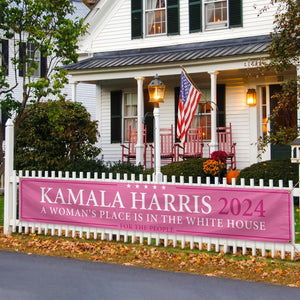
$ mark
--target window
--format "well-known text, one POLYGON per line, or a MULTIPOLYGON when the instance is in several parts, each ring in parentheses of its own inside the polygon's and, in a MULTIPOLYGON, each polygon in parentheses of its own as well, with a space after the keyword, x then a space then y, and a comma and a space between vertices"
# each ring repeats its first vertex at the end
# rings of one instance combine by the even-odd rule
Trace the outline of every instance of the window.
POLYGON ((131 0, 131 27, 132 39, 154 36, 167 34, 168 35, 179 34, 179 0, 131 0))
POLYGON ((129 128, 131 125, 131 128, 136 129, 137 119, 137 95, 133 93, 124 93, 124 123, 123 127, 124 131, 123 131, 124 136, 123 140, 128 142, 128 136, 129 128))
MULTIPOLYGON (((201 88, 202 97, 198 106, 191 124, 191 127, 202 127, 203 133, 203 139, 207 140, 211 140, 211 115, 212 111, 210 101, 211 93, 210 89, 201 88)), ((217 87, 217 127, 224 127, 226 123, 225 117, 226 99, 226 86, 223 84, 218 84, 217 87)), ((176 123, 178 116, 178 106, 180 89, 178 86, 175 90, 175 117, 176 123)))
POLYGON ((204 10, 205 12, 205 28, 208 29, 226 28, 228 26, 227 17, 228 10, 227 9, 228 3, 227 5, 227 0, 223 1, 217 0, 205 0, 204 10))
POLYGON ((28 42, 26 51, 29 59, 29 61, 27 65, 28 71, 32 68, 33 68, 32 75, 34 77, 39 77, 40 75, 40 62, 41 60, 40 55, 40 51, 38 51, 34 45, 35 44, 29 43, 28 42))
POLYGON ((165 34, 166 32, 166 11, 165 0, 147 0, 146 3, 145 15, 146 23, 146 35, 150 35, 165 34))
POLYGON ((6 69, 6 75, 8 75, 9 65, 9 59, 8 40, 0 40, 0 67, 2 67, 6 69))
MULTIPOLYGON (((203 133, 203 139, 211 139, 211 107, 210 103, 204 103, 200 102, 198 106, 198 108, 195 113, 195 115, 192 121, 191 127, 202 127, 203 133)), ((210 90, 208 89, 201 89, 202 94, 208 99, 210 99, 210 90)))
POLYGON ((241 27, 242 25, 242 0, 189 0, 189 27, 190 33, 202 31, 202 27, 205 30, 212 30, 224 28, 241 27))
MULTIPOLYGON (((111 128, 111 143, 120 143, 128 140, 128 131, 130 124, 133 129, 137 127, 137 93, 124 93, 121 91, 111 91, 111 128)), ((153 142, 153 104, 149 102, 148 90, 144 90, 144 117, 143 121, 147 128, 147 142, 153 142)))
POLYGON ((26 63, 27 73, 33 67, 31 76, 34 77, 44 77, 46 76, 47 68, 47 57, 41 52, 35 48, 34 44, 30 43, 21 43, 19 47, 19 51, 20 61, 21 64, 19 70, 19 76, 24 76, 24 67, 26 63))

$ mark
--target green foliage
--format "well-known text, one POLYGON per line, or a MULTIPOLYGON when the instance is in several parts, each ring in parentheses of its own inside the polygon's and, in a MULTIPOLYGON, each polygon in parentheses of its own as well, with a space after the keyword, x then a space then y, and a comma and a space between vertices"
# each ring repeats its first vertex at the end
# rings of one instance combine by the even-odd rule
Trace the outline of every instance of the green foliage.
POLYGON ((107 166, 107 170, 106 174, 111 173, 114 175, 118 174, 117 173, 121 174, 121 177, 122 179, 124 174, 128 174, 128 178, 130 179, 131 174, 135 174, 137 180, 138 176, 137 178, 138 175, 143 173, 143 166, 139 165, 140 166, 137 166, 131 163, 127 162, 123 163, 119 161, 118 162, 108 163, 107 166))
POLYGON ((277 71, 287 70, 293 64, 299 63, 300 53, 300 8, 300 2, 293 0, 277 0, 278 4, 279 4, 277 12, 275 16, 274 26, 274 30, 271 35, 272 41, 269 52, 271 60, 270 65, 272 67, 277 71))
POLYGON ((180 162, 176 162, 163 166, 162 166, 161 170, 163 174, 163 175, 167 175, 168 180, 170 181, 173 174, 176 178, 176 181, 179 181, 180 176, 184 177, 185 182, 188 182, 190 176, 194 177, 193 178, 193 182, 197 182, 197 177, 201 177, 202 178, 202 182, 205 182, 205 179, 208 175, 204 173, 203 168, 203 163, 208 160, 205 158, 191 158, 180 162))
POLYGON ((92 159, 78 159, 72 162, 67 166, 65 171, 74 172, 76 172, 77 176, 78 176, 80 172, 84 173, 85 176, 86 172, 90 172, 91 174, 96 173, 97 173, 101 175, 102 172, 108 173, 108 168, 105 163, 101 160, 96 158, 92 159))
MULTIPOLYGON (((9 70, 10 80, 8 80, 7 66, 3 64, 0 68, 0 110, 8 117, 15 116, 15 127, 17 132, 24 110, 27 105, 45 100, 49 97, 53 97, 53 99, 65 99, 62 89, 66 83, 68 83, 67 71, 58 67, 64 64, 68 64, 77 61, 78 38, 85 33, 87 26, 83 25, 83 19, 73 18, 69 18, 74 12, 73 1, 67 0, 0 0, 0 25, 1 39, 6 39, 10 41, 10 66, 13 66, 9 70), (36 76, 40 69, 40 64, 36 61, 37 56, 42 60, 47 61, 47 65, 43 67, 43 73, 36 76), (21 97, 16 97, 14 91, 21 88, 21 97), (20 71, 22 71, 22 76, 18 76, 20 71), (26 50, 30 44, 30 51, 26 50)), ((0 166, 3 160, 3 154, 0 150, 0 166)), ((0 136, 0 144, 2 144, 3 138, 2 133, 0 136)), ((0 48, 0 56, 5 55, 0 48)))
MULTIPOLYGON (((294 65, 299 64, 300 52, 300 1, 290 0, 273 0, 269 2, 272 5, 277 4, 277 11, 274 20, 274 29, 271 35, 271 44, 269 48, 269 59, 265 67, 278 73, 290 69, 294 65)), ((271 98, 274 104, 274 108, 272 112, 271 117, 268 121, 271 122, 273 129, 258 140, 258 147, 263 154, 268 144, 277 144, 282 145, 287 144, 294 140, 298 135, 299 131, 297 127, 297 122, 293 118, 296 114, 296 109, 299 104, 297 100, 297 84, 296 80, 292 80, 283 84, 282 92, 278 93, 271 98)), ((268 10, 268 5, 262 10, 264 11, 268 10)))
POLYGON ((90 115, 82 104, 69 101, 49 101, 34 104, 30 106, 24 111, 16 138, 16 168, 25 170, 66 170, 69 165, 78 161, 93 159, 100 153, 100 149, 94 146, 97 141, 98 136, 97 127, 97 121, 90 121, 90 115))
POLYGON ((268 186, 270 178, 274 180, 274 186, 278 186, 278 180, 283 180, 284 186, 288 187, 288 181, 292 180, 295 186, 297 184, 299 179, 298 170, 298 164, 291 163, 290 159, 276 159, 267 161, 257 163, 240 171, 240 173, 237 182, 239 184, 241 178, 245 178, 246 184, 249 185, 250 183, 250 179, 254 178, 255 185, 259 185, 259 179, 264 179, 264 184, 268 186))
POLYGON ((76 51, 78 48, 77 42, 79 37, 85 33, 87 27, 83 25, 83 19, 70 19, 70 15, 74 14, 74 7, 72 1, 68 0, 0 0, 0 30, 4 38, 13 41, 14 45, 11 49, 15 49, 16 53, 11 56, 11 62, 15 70, 10 70, 10 74, 18 74, 19 70, 23 70, 23 77, 11 76, 11 78, 15 78, 15 82, 9 86, 6 73, 4 69, 0 72, 0 91, 3 99, 7 98, 7 100, 21 102, 21 107, 11 106, 0 107, 6 113, 13 111, 17 111, 17 121, 28 102, 32 103, 37 102, 51 94, 60 99, 64 98, 61 89, 68 80, 65 71, 56 67, 60 65, 77 62, 78 55, 76 51), (35 59, 36 56, 47 57, 47 64, 46 73, 42 79, 33 75, 39 69, 39 65, 35 59), (23 99, 13 99, 13 90, 18 87, 22 83, 23 99), (31 50, 29 53, 24 46, 27 42, 31 44, 31 50))
POLYGON ((295 80, 292 80, 282 84, 282 90, 275 92, 272 98, 273 103, 276 103, 271 116, 269 120, 273 126, 272 130, 268 132, 264 136, 259 138, 258 143, 258 148, 262 153, 265 151, 267 144, 286 145, 292 142, 298 135, 298 131, 296 127, 295 116, 298 102, 297 99, 297 84, 295 80))

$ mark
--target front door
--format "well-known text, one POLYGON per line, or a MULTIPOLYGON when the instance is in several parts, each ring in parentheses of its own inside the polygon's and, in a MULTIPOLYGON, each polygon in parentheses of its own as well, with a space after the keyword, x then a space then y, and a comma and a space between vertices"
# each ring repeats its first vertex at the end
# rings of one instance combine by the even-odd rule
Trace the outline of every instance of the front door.
MULTIPOLYGON (((271 145, 271 159, 286 158, 290 158, 291 153, 290 146, 288 145, 271 145)), ((276 84, 278 85, 270 85, 269 88, 270 102, 269 100, 270 106, 270 112, 272 112, 277 103, 275 99, 272 99, 272 97, 276 91, 281 91, 282 89, 281 85, 276 84)), ((279 120, 278 118, 276 121, 283 125, 286 123, 285 121, 287 117, 290 120, 292 120, 292 123, 296 121, 296 112, 293 112, 294 116, 288 116, 284 114, 283 113, 279 120)), ((274 125, 274 121, 272 121, 271 126, 271 131, 275 133, 277 129, 275 123, 274 125)))

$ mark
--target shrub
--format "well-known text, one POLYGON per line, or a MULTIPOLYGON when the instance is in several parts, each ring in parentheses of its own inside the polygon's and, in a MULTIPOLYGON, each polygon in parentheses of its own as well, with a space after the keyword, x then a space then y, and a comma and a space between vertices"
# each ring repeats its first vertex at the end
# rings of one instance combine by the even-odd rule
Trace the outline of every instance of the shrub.
POLYGON ((264 179, 264 184, 267 185, 269 180, 272 179, 274 180, 274 185, 278 187, 278 180, 283 180, 284 186, 288 186, 288 180, 293 180, 294 185, 299 181, 298 172, 298 164, 291 163, 290 159, 287 158, 283 159, 276 159, 262 162, 254 164, 253 165, 242 170, 239 175, 237 182, 239 185, 240 181, 240 178, 245 178, 247 186, 250 182, 250 179, 253 178, 255 182, 255 186, 259 184, 259 179, 264 179))
POLYGON ((95 159, 101 151, 95 144, 99 135, 97 131, 97 122, 90 119, 90 115, 82 104, 69 101, 53 101, 49 100, 45 102, 36 103, 27 107, 23 114, 19 127, 17 128, 16 143, 16 168, 21 170, 35 170, 62 171, 66 170, 67 166, 79 160, 95 159))
POLYGON ((114 175, 118 174, 117 173, 121 174, 121 177, 122 179, 124 174, 128 174, 130 180, 130 178, 131 174, 135 174, 137 180, 137 175, 142 174, 143 174, 143 166, 139 165, 140 166, 137 166, 131 163, 127 162, 123 163, 120 161, 116 162, 110 162, 107 164, 107 168, 106 173, 111 173, 114 175))
POLYGON ((193 178, 193 182, 197 182, 197 177, 201 177, 202 178, 202 182, 205 182, 205 179, 208 175, 204 173, 203 168, 203 163, 208 160, 206 159, 208 158, 191 158, 183 161, 177 162, 172 163, 164 166, 161 168, 163 175, 167 175, 169 181, 170 180, 171 180, 172 175, 176 176, 176 181, 179 181, 180 176, 184 176, 185 182, 188 182, 190 176, 194 177, 193 178))
POLYGON ((86 160, 82 159, 80 159, 73 162, 67 166, 66 171, 72 172, 76 172, 78 177, 80 172, 83 172, 85 177, 86 172, 90 172, 92 174, 96 172, 101 175, 102 171, 103 172, 107 173, 108 169, 108 168, 105 163, 101 160, 97 159, 90 159, 86 160))

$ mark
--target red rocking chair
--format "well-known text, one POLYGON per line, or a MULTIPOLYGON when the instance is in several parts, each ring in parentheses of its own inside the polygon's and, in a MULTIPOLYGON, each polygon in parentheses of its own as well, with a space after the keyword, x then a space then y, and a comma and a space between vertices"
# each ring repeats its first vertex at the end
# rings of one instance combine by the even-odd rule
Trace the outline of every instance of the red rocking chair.
MULTIPOLYGON (((217 130, 218 143, 219 147, 219 151, 223 151, 225 152, 227 157, 226 160, 227 165, 230 164, 231 168, 232 169, 236 169, 236 152, 235 148, 236 144, 232 142, 232 131, 231 122, 228 127, 218 127, 217 130)), ((209 157, 211 156, 210 149, 209 150, 209 157)))
MULTIPOLYGON (((123 144, 121 144, 122 150, 122 163, 124 163, 124 161, 135 163, 136 159, 136 154, 137 134, 137 129, 132 129, 130 125, 129 127, 128 138, 128 143, 127 145, 123 144)), ((147 126, 146 126, 142 128, 142 137, 144 145, 144 164, 146 167, 146 158, 147 138, 147 126)))
MULTIPOLYGON (((171 125, 171 128, 162 128, 160 129, 161 147, 161 162, 174 162, 176 157, 175 154, 174 134, 173 129, 173 125, 171 125)), ((154 146, 152 144, 150 145, 151 149, 151 168, 153 168, 154 153, 153 148, 154 150, 154 146)))
POLYGON ((183 159, 192 158, 202 158, 203 156, 203 148, 204 144, 203 143, 202 128, 190 128, 188 131, 184 145, 177 144, 175 145, 179 147, 178 152, 178 157, 183 159), (180 153, 180 149, 182 149, 182 153, 180 153))

